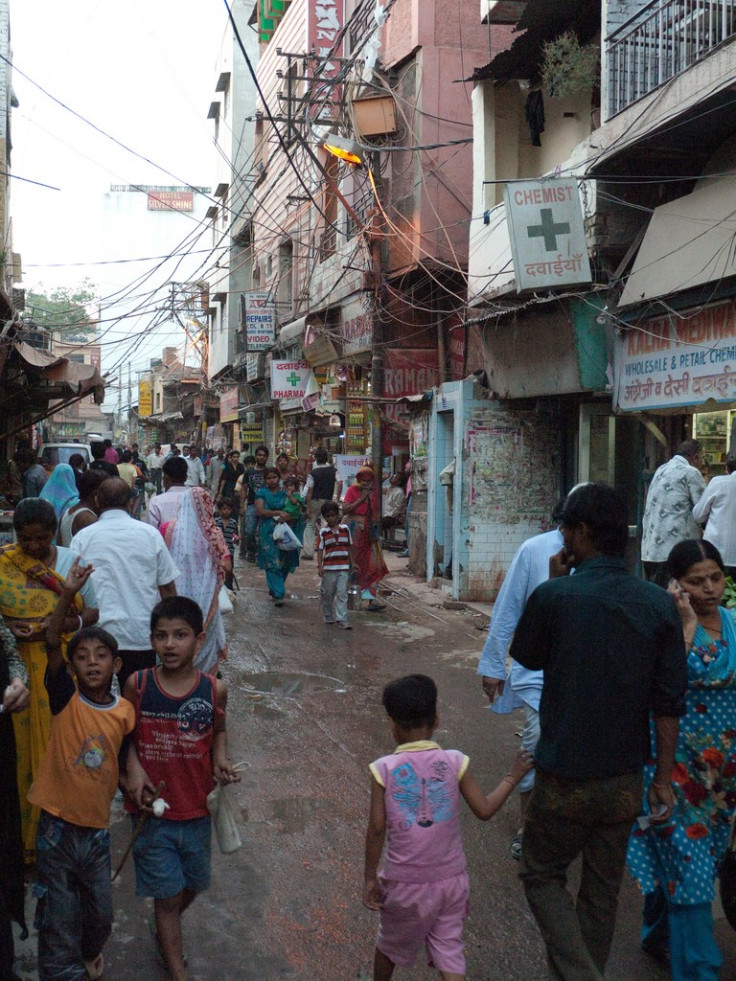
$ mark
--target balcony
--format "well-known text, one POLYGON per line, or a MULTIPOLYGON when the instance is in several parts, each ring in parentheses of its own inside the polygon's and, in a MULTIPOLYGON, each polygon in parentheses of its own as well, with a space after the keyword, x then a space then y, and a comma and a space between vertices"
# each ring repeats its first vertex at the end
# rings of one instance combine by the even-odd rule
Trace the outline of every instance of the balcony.
POLYGON ((610 35, 605 41, 607 74, 607 118, 613 116, 706 57, 715 48, 734 36, 736 29, 736 0, 651 0, 631 19, 610 35))

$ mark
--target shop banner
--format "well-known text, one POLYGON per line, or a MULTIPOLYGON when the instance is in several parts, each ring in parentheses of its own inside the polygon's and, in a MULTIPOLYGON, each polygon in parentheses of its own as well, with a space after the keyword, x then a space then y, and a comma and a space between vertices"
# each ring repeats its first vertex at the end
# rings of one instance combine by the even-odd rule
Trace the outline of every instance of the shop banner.
MULTIPOLYGON (((436 349, 395 349, 385 351, 386 361, 384 372, 384 397, 394 399, 422 394, 434 388, 439 382, 439 368, 438 353, 436 349)), ((409 421, 409 411, 405 404, 384 404, 380 407, 382 414, 388 421, 401 429, 408 429, 409 421)))
POLYGON ((356 473, 366 464, 367 460, 365 454, 359 455, 354 455, 336 454, 333 461, 337 471, 337 479, 343 483, 343 495, 349 484, 353 484, 356 473))
POLYGON ((140 418, 146 418, 152 414, 152 386, 150 380, 141 379, 139 382, 139 393, 138 413, 140 418))
POLYGON ((234 386, 222 392, 220 396, 220 422, 223 423, 237 421, 238 417, 238 387, 234 386))
POLYGON ((614 406, 624 411, 638 411, 700 405, 708 401, 729 402, 736 400, 736 301, 728 301, 692 313, 684 312, 646 320, 621 332, 615 339, 614 362, 614 406))
POLYGON ((271 364, 271 398, 278 401, 299 399, 304 399, 312 374, 311 365, 305 361, 280 361, 274 360, 271 364))
POLYGON ((340 309, 343 343, 343 351, 345 355, 354 354, 364 351, 370 351, 372 347, 373 334, 372 325, 372 315, 364 305, 363 296, 361 295, 345 303, 340 309))
POLYGON ((246 349, 249 353, 269 350, 275 343, 276 309, 271 293, 243 293, 242 298, 242 318, 245 324, 246 338, 246 349))

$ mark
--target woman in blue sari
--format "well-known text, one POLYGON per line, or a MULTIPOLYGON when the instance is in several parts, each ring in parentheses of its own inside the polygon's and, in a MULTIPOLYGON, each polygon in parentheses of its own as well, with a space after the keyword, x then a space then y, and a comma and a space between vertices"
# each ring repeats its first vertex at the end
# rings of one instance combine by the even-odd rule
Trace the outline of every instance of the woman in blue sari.
POLYGON ((256 512, 258 519, 258 566, 265 571, 269 591, 275 606, 282 606, 284 602, 286 577, 299 565, 299 550, 287 551, 280 550, 273 538, 274 529, 279 521, 289 522, 291 517, 285 509, 286 501, 286 492, 279 487, 281 476, 277 468, 267 468, 264 472, 265 486, 257 491, 255 499, 256 512))
MULTIPOLYGON (((714 884, 728 845, 731 820, 736 810, 736 631, 733 612, 720 606, 725 587, 724 565, 719 551, 708 541, 688 540, 676 544, 668 558, 668 573, 674 578, 668 590, 674 595, 683 623, 684 642, 688 653, 688 683, 685 714, 681 719, 670 789, 676 805, 669 821, 644 828, 634 826, 626 860, 645 897, 642 949, 660 960, 670 961, 672 981, 717 981, 722 958, 713 934, 712 900, 715 894, 714 884)), ((654 765, 645 767, 646 790, 653 779, 654 765)))

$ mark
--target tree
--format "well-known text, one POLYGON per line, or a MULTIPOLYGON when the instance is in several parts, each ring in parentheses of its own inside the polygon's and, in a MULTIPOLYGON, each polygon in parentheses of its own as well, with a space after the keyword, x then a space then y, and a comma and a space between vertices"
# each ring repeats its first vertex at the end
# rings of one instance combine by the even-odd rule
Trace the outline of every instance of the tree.
POLYGON ((90 279, 86 278, 75 287, 58 287, 46 292, 41 284, 38 292, 29 289, 26 294, 25 307, 26 311, 36 325, 66 335, 74 333, 82 335, 95 334, 97 330, 96 305, 98 300, 96 287, 90 279))

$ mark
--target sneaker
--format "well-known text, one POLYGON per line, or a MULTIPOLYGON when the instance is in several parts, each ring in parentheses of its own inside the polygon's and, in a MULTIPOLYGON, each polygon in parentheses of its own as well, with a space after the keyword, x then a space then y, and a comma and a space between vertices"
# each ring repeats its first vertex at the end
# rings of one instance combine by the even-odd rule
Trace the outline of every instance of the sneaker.
POLYGON ((523 841, 523 832, 519 831, 514 836, 511 842, 510 849, 512 858, 517 861, 520 861, 522 853, 523 841))
POLYGON ((331 625, 335 623, 336 622, 332 619, 329 619, 325 618, 323 622, 326 624, 331 625))

